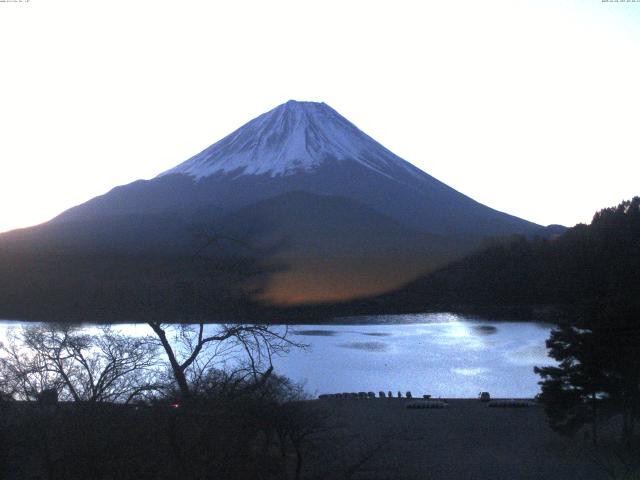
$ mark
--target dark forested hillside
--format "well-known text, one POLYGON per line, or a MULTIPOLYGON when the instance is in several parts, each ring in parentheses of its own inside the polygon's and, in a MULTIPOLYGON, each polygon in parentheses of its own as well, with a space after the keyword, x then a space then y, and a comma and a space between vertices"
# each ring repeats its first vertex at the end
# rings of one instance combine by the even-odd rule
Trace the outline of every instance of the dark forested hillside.
POLYGON ((382 303, 412 310, 443 308, 474 311, 509 312, 524 312, 529 307, 553 306, 556 311, 566 308, 573 312, 615 302, 636 306, 640 290, 640 196, 613 207, 596 212, 590 225, 579 224, 553 239, 514 237, 507 241, 499 241, 487 248, 408 285, 403 289, 382 299, 382 303))
POLYGON ((273 267, 266 267, 248 256, 162 255, 106 252, 101 254, 84 252, 50 251, 37 253, 0 251, 0 318, 27 320, 93 322, 146 321, 150 319, 161 319, 174 322, 193 321, 204 318, 212 322, 218 314, 241 316, 257 306, 251 299, 259 294, 273 267))

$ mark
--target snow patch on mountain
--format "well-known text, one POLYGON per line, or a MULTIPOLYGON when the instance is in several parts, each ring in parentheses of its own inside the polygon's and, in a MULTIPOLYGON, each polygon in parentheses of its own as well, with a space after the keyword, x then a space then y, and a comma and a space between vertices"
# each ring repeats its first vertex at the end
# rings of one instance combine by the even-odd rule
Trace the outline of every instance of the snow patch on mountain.
POLYGON ((272 177, 289 175, 303 171, 311 171, 326 162, 354 161, 384 176, 395 178, 400 171, 418 177, 423 176, 423 172, 394 154, 367 135, 325 103, 301 102, 291 100, 252 120, 229 135, 181 164, 160 174, 159 176, 177 173, 190 175, 198 179, 220 173, 234 172, 240 175, 268 175, 272 177))

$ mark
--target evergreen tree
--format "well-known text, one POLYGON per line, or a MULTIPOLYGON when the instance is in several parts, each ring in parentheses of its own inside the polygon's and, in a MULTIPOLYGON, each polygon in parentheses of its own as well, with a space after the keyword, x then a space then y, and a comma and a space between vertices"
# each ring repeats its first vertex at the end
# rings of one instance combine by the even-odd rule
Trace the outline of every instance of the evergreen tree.
POLYGON ((602 210, 596 214, 590 226, 571 231, 560 240, 566 244, 563 265, 577 265, 581 259, 580 279, 569 283, 582 300, 583 320, 553 330, 547 344, 551 356, 560 363, 557 367, 535 368, 535 372, 541 375, 542 398, 552 427, 560 432, 571 433, 587 423, 591 423, 595 441, 597 437, 597 421, 604 413, 622 415, 622 438, 630 443, 640 414, 640 199, 636 197, 615 207, 602 210))
POLYGON ((572 434, 586 424, 590 424, 594 443, 597 443, 598 421, 603 409, 609 399, 609 383, 596 338, 592 330, 566 325, 552 331, 551 335, 546 344, 551 356, 559 362, 559 366, 535 367, 534 371, 542 377, 540 384, 542 388, 541 398, 552 428, 564 434, 572 434))

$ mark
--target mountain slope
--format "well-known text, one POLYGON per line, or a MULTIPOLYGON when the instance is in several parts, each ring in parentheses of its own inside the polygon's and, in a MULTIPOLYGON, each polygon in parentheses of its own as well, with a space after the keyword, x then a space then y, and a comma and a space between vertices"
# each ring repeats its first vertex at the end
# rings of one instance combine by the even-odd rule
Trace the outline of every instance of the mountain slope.
POLYGON ((542 227, 485 206, 456 191, 400 158, 372 139, 328 106, 320 103, 290 101, 258 117, 190 159, 150 180, 133 182, 63 213, 55 221, 137 213, 156 213, 162 211, 175 211, 186 214, 199 206, 215 204, 220 212, 230 212, 258 201, 291 191, 303 191, 324 195, 336 195, 354 199, 413 228, 436 234, 505 235, 514 233, 537 234, 543 232, 542 227))
POLYGON ((273 279, 266 295, 280 303, 293 303, 300 301, 323 302, 368 295, 372 292, 384 292, 417 276, 422 272, 431 270, 456 258, 474 246, 468 239, 428 234, 404 226, 395 220, 351 199, 336 196, 318 195, 302 192, 288 192, 241 209, 220 222, 223 234, 227 237, 257 239, 251 242, 263 250, 273 250, 272 263, 286 267, 273 279))
POLYGON ((471 251, 487 237, 521 234, 531 236, 548 234, 544 227, 492 209, 454 190, 389 151, 328 106, 321 103, 290 101, 260 116, 188 160, 150 180, 140 180, 117 188, 68 210, 46 224, 0 235, 0 248, 6 251, 96 254, 103 253, 189 255, 198 250, 209 235, 237 236, 250 233, 248 240, 272 262, 289 269, 274 275, 267 291, 269 298, 284 302, 334 300, 369 295, 397 287, 471 251))

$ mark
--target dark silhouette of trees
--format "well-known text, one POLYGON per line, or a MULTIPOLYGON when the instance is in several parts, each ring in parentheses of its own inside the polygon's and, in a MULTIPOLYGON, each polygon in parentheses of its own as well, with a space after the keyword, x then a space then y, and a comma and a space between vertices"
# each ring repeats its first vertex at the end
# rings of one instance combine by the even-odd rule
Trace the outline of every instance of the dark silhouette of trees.
POLYGON ((95 327, 96 333, 87 332, 76 326, 57 324, 36 325, 9 332, 7 342, 0 346, 0 385, 4 393, 21 400, 39 400, 43 392, 53 392, 61 400, 126 403, 152 393, 166 395, 177 386, 177 396, 183 401, 188 401, 195 395, 209 395, 213 392, 239 393, 239 386, 257 388, 267 380, 273 371, 273 356, 286 354, 291 348, 304 348, 303 344, 295 342, 288 337, 288 328, 254 324, 167 324, 148 322, 156 336, 130 336, 119 333, 109 326, 95 327))
POLYGON ((637 349, 640 344, 640 303, 636 297, 635 301, 625 301, 602 304, 593 315, 593 334, 598 344, 598 352, 605 367, 606 378, 608 385, 612 410, 622 416, 622 437, 625 442, 630 443, 634 437, 636 424, 640 419, 640 356, 637 349))
POLYGON ((91 334, 71 325, 55 324, 46 324, 26 327, 8 334, 7 343, 0 346, 0 380, 5 392, 19 400, 39 400, 45 392, 55 392, 56 397, 62 400, 94 402, 129 402, 143 393, 160 387, 156 380, 160 365, 157 346, 152 337, 132 337, 117 332, 108 326, 96 327, 96 334, 91 334))
POLYGON ((602 414, 602 405, 610 400, 610 382, 607 376, 607 366, 604 362, 603 353, 598 340, 592 330, 577 328, 568 324, 552 331, 551 335, 546 344, 551 356, 559 362, 559 366, 535 367, 534 371, 542 377, 541 385, 542 391, 540 399, 544 403, 551 427, 564 434, 573 434, 586 423, 591 424, 593 442, 597 444, 599 418, 602 414))
POLYGON ((494 244, 411 284, 399 291, 381 298, 380 303, 388 308, 413 311, 436 310, 473 311, 495 315, 513 312, 520 317, 532 315, 548 306, 558 317, 575 318, 591 314, 602 306, 635 301, 636 292, 640 290, 640 233, 640 196, 614 207, 605 209, 595 214, 590 225, 579 224, 553 239, 519 237, 493 241, 494 244))
POLYGON ((157 336, 166 356, 181 399, 186 402, 191 399, 194 393, 198 393, 211 379, 207 374, 212 368, 223 362, 227 365, 228 382, 245 382, 249 378, 255 385, 265 381, 273 371, 272 356, 287 353, 292 347, 301 348, 305 345, 292 341, 288 336, 288 328, 256 324, 229 324, 207 325, 203 323, 192 325, 174 325, 157 322, 148 322, 150 326, 157 336))
POLYGON ((595 215, 592 224, 568 232, 568 238, 559 239, 567 244, 565 254, 568 259, 559 259, 562 265, 581 262, 583 266, 572 271, 579 278, 572 283, 576 297, 581 297, 579 319, 566 322, 553 332, 547 343, 551 356, 560 362, 558 366, 534 369, 542 376, 542 400, 545 404, 552 425, 561 431, 572 432, 585 423, 592 423, 594 442, 597 438, 597 421, 600 414, 620 415, 622 419, 622 439, 629 444, 633 440, 635 427, 640 415, 640 356, 637 349, 640 344, 640 240, 640 196, 614 207, 602 210, 595 215))
POLYGON ((638 321, 638 310, 624 304, 612 306, 602 305, 597 313, 576 325, 564 325, 552 331, 551 336, 547 343, 551 356, 560 362, 557 367, 536 367, 535 372, 541 375, 542 400, 553 428, 564 433, 573 433, 585 423, 591 423, 593 440, 597 441, 597 423, 601 417, 618 415, 622 417, 622 440, 628 443, 632 441, 636 424, 640 418, 640 356, 637 349, 640 344, 640 325, 638 321))
POLYGON ((167 371, 174 373, 160 352, 160 342, 153 336, 132 337, 121 334, 107 326, 91 328, 89 332, 72 326, 48 324, 30 326, 11 332, 0 356, 0 387, 14 399, 26 401, 8 403, 9 414, 0 416, 0 436, 7 437, 7 419, 11 418, 12 442, 3 446, 17 476, 59 479, 90 478, 288 478, 288 472, 301 471, 304 452, 321 423, 305 405, 306 396, 301 386, 273 373, 272 357, 298 345, 287 339, 287 328, 277 329, 262 325, 154 325, 181 370, 187 390, 181 388, 175 375, 166 376, 167 371), (150 402, 134 402, 150 392, 154 393, 150 402), (180 398, 179 408, 173 408, 175 387, 180 398))

